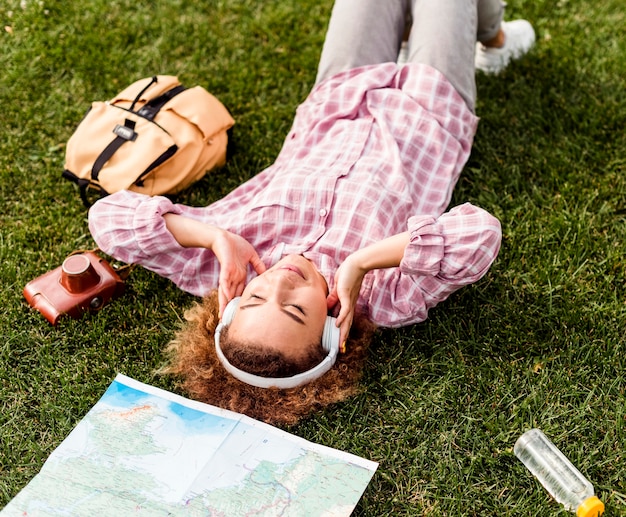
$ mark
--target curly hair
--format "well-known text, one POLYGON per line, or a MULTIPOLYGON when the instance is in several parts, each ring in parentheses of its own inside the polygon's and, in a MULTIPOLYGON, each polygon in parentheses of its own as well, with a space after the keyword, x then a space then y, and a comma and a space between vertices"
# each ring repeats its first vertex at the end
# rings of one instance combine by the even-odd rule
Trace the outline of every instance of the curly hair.
POLYGON ((346 346, 347 352, 339 355, 333 368, 321 377, 299 387, 287 389, 269 388, 258 388, 239 381, 226 372, 216 355, 213 335, 218 322, 218 305, 217 291, 213 291, 201 303, 197 303, 184 313, 186 322, 167 346, 168 365, 161 369, 159 373, 172 374, 179 378, 181 387, 190 397, 203 402, 237 412, 274 425, 292 425, 314 411, 349 398, 358 392, 358 382, 361 376, 368 348, 376 327, 364 317, 356 317, 346 346))

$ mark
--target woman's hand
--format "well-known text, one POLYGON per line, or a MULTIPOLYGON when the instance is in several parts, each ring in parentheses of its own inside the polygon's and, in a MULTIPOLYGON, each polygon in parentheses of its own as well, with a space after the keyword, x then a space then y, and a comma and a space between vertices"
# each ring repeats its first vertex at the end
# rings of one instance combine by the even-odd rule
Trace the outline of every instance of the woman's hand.
POLYGON ((184 247, 199 247, 211 249, 216 256, 220 265, 220 271, 218 283, 219 313, 220 319, 227 302, 242 293, 245 286, 248 265, 249 263, 258 274, 264 273, 266 269, 264 264, 251 244, 244 238, 228 231, 191 218, 172 213, 168 213, 163 216, 167 228, 179 244, 184 247))
POLYGON ((262 274, 267 269, 251 244, 244 238, 228 231, 219 229, 216 232, 211 244, 211 248, 220 263, 220 269, 218 285, 219 313, 220 319, 228 302, 243 292, 247 275, 247 265, 251 265, 257 274, 262 274))
POLYGON ((381 269, 399 266, 403 256, 405 247, 409 242, 410 237, 409 232, 403 232, 374 243, 351 254, 346 259, 339 267, 335 275, 335 285, 333 290, 327 298, 327 304, 329 309, 335 306, 338 301, 341 307, 337 321, 340 330, 342 347, 347 338, 354 316, 355 309, 363 279, 367 272, 374 269, 381 269))
POLYGON ((335 274, 335 284, 333 290, 327 298, 327 304, 329 309, 340 303, 340 310, 337 320, 337 325, 340 329, 340 343, 343 348, 354 318, 355 309, 363 279, 368 270, 361 266, 355 255, 350 255, 339 267, 335 274))

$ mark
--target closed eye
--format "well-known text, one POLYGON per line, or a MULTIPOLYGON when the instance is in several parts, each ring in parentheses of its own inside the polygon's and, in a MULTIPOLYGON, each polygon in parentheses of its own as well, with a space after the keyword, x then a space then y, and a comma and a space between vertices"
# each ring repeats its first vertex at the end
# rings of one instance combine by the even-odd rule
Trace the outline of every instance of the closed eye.
MULTIPOLYGON (((301 325, 305 325, 305 322, 296 314, 288 310, 284 307, 293 307, 304 316, 306 317, 306 313, 302 307, 298 305, 294 304, 288 304, 281 307, 281 312, 295 321, 301 325)), ((249 297, 246 303, 241 305, 239 308, 242 310, 250 309, 264 304, 267 300, 264 298, 253 293, 249 297)))
POLYGON ((306 314, 302 307, 298 305, 292 304, 289 305, 297 309, 302 315, 306 315, 306 314))
MULTIPOLYGON (((285 304, 288 306, 294 307, 295 309, 303 315, 306 316, 306 312, 305 311, 300 305, 294 304, 285 304)), ((254 293, 252 293, 249 298, 250 299, 258 300, 263 302, 267 300, 264 298, 254 293)))

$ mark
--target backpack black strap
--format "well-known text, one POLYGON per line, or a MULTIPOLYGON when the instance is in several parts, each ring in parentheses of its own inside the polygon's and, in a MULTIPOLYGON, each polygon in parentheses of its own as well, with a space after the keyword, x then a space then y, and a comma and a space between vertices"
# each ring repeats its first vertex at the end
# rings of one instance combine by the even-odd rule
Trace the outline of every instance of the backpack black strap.
POLYGON ((70 171, 66 169, 62 172, 62 176, 76 184, 79 188, 79 193, 83 203, 86 208, 90 208, 93 204, 94 201, 91 201, 88 196, 88 190, 96 190, 98 199, 110 195, 101 186, 95 187, 91 184, 89 180, 80 178, 70 171))
POLYGON ((137 95, 133 101, 130 107, 130 111, 133 111, 136 103, 138 102, 141 97, 145 92, 148 89, 154 84, 158 82, 158 80, 157 76, 153 76, 151 80, 137 95))
POLYGON ((151 121, 152 121, 165 104, 177 95, 186 90, 186 88, 182 85, 180 85, 171 89, 159 96, 149 101, 137 111, 138 115, 151 121))
POLYGON ((126 118, 125 120, 124 126, 117 125, 113 131, 117 136, 111 141, 94 162, 91 173, 92 180, 97 181, 100 171, 105 164, 113 155, 125 142, 135 140, 137 135, 134 130, 135 126, 135 122, 126 118))

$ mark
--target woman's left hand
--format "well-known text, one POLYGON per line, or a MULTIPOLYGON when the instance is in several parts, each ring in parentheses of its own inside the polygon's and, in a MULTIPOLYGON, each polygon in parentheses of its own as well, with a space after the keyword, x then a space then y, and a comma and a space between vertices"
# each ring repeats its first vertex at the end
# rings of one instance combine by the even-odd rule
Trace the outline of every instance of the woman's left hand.
POLYGON ((340 344, 343 347, 348 336, 354 317, 355 310, 362 282, 367 270, 361 267, 355 257, 351 255, 340 265, 335 274, 335 284, 333 290, 327 297, 327 304, 329 309, 340 303, 340 310, 337 320, 337 325, 340 329, 340 344))
POLYGON ((162 216, 167 228, 177 242, 184 247, 199 247, 211 249, 219 262, 220 270, 218 283, 219 317, 221 318, 224 308, 230 300, 243 292, 249 264, 257 274, 261 274, 267 269, 252 245, 243 237, 231 232, 192 218, 172 213, 167 213, 162 216))
POLYGON ((341 306, 337 323, 341 330, 341 345, 346 341, 354 316, 355 309, 364 275, 370 270, 394 267, 399 266, 403 257, 404 251, 410 239, 409 231, 392 236, 376 242, 350 254, 339 267, 335 275, 335 285, 333 290, 327 298, 327 305, 330 310, 338 301, 341 306))

